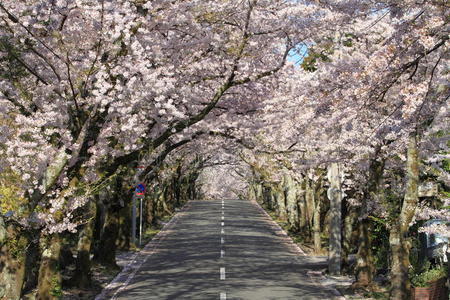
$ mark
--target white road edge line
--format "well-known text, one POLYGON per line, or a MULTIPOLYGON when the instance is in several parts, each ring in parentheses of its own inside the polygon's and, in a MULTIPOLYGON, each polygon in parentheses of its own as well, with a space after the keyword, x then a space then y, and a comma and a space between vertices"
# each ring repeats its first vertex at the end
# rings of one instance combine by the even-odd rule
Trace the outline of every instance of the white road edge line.
MULTIPOLYGON (((281 231, 284 236, 294 248, 301 256, 307 257, 308 255, 295 243, 293 241, 282 227, 272 219, 272 218, 262 207, 256 200, 249 201, 260 210, 266 218, 266 222, 270 223, 280 231, 281 231)), ((322 286, 324 289, 329 291, 335 295, 336 300, 346 300, 347 298, 340 293, 336 288, 330 287, 324 284, 326 278, 323 274, 321 280, 323 281, 319 281, 311 275, 307 273, 308 278, 312 281, 318 285, 322 286)), ((298 261, 298 258, 295 259, 298 261)))
POLYGON ((220 280, 225 280, 225 267, 221 267, 220 270, 220 280))
POLYGON ((221 250, 221 256, 219 257, 223 258, 225 254, 225 251, 223 250, 221 250))
POLYGON ((225 242, 223 236, 221 239, 221 244, 225 244, 223 243, 225 242))
POLYGON ((130 263, 124 267, 120 273, 116 275, 112 281, 108 283, 106 287, 103 288, 100 294, 96 295, 95 300, 102 300, 106 299, 106 296, 110 296, 109 300, 115 300, 120 292, 128 287, 128 285, 133 278, 150 256, 154 254, 157 248, 166 237, 168 233, 171 226, 177 222, 181 215, 185 213, 191 206, 192 203, 189 200, 173 218, 167 223, 163 227, 152 239, 151 241, 147 243, 141 251, 135 253, 130 263), (123 276, 126 276, 126 282, 120 282, 123 276), (110 293, 114 293, 111 298, 110 293), (144 258, 139 260, 140 257, 144 258), (145 252, 145 257, 143 256, 145 252))
POLYGON ((221 222, 221 226, 224 226, 224 222, 221 222))
POLYGON ((221 234, 224 234, 224 229, 222 227, 221 231, 221 234))
POLYGON ((224 220, 224 216, 222 216, 222 220, 224 220))
POLYGON ((220 300, 226 300, 226 293, 220 293, 220 300))

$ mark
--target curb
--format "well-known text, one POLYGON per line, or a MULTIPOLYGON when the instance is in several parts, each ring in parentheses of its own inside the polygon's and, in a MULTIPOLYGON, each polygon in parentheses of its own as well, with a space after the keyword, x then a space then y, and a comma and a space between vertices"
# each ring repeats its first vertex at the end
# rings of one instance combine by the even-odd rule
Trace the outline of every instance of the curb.
MULTIPOLYGON (((291 238, 283 228, 276 222, 272 218, 256 200, 250 200, 251 203, 260 210, 269 222, 275 229, 277 235, 283 238, 290 248, 302 256, 308 256, 291 238)), ((340 293, 337 289, 325 286, 318 280, 325 280, 326 278, 322 273, 312 272, 307 272, 306 275, 315 283, 321 286, 325 290, 333 294, 334 295, 333 300, 346 300, 347 298, 340 293)))
POLYGON ((108 299, 112 300, 116 299, 117 295, 126 288, 131 280, 150 256, 157 252, 157 248, 170 231, 170 229, 178 220, 191 206, 191 200, 189 200, 171 219, 168 223, 166 223, 163 227, 145 246, 141 251, 135 253, 130 263, 124 267, 120 273, 95 297, 95 300, 104 300, 108 299))

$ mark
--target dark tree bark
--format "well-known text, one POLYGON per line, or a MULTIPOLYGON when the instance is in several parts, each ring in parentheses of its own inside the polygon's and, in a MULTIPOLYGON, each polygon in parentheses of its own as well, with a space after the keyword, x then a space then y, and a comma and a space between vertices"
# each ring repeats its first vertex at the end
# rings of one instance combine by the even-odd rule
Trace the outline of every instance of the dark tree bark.
POLYGON ((39 300, 55 300, 60 298, 62 294, 61 279, 60 267, 59 265, 61 245, 61 239, 59 233, 54 234, 41 238, 42 257, 39 271, 38 288, 36 299, 39 300))
POLYGON ((317 170, 316 173, 319 177, 317 181, 313 185, 314 189, 313 208, 314 206, 313 215, 313 231, 314 249, 315 253, 320 254, 322 250, 321 243, 321 205, 322 207, 324 189, 322 184, 323 176, 322 172, 319 170, 317 170))
POLYGON ((110 205, 106 211, 105 222, 103 230, 97 250, 94 256, 94 260, 102 265, 114 268, 118 268, 115 257, 116 255, 116 242, 119 230, 119 214, 120 208, 114 205, 110 205))
POLYGON ((353 285, 353 287, 360 288, 364 288, 372 286, 374 274, 375 272, 374 259, 372 251, 372 242, 371 237, 372 225, 369 219, 365 218, 358 223, 358 244, 357 261, 355 269, 356 281, 353 285))
MULTIPOLYGON (((94 254, 94 260, 102 265, 114 268, 119 268, 116 262, 117 239, 119 233, 120 213, 124 203, 122 198, 123 192, 122 179, 117 178, 112 187, 113 191, 109 193, 105 211, 105 220, 99 244, 94 254)), ((127 192, 126 196, 132 197, 127 192)))
POLYGON ((94 227, 95 223, 96 210, 96 201, 91 200, 86 208, 86 213, 88 221, 83 227, 80 232, 79 237, 77 248, 77 257, 75 265, 76 265, 75 271, 71 281, 72 284, 80 288, 87 288, 91 287, 92 283, 91 268, 91 261, 90 256, 92 244, 94 227))
POLYGON ((354 229, 355 220, 357 219, 357 211, 347 203, 344 206, 344 214, 343 212, 344 218, 343 230, 342 245, 342 266, 344 271, 348 271, 350 266, 349 259, 349 255, 351 251, 352 247, 355 243, 357 236, 358 231, 354 229))
POLYGON ((131 241, 131 200, 130 202, 129 200, 124 202, 124 207, 120 208, 119 213, 119 231, 117 241, 117 248, 121 250, 127 251, 130 249, 131 241))
MULTIPOLYGON (((372 289, 374 273, 375 273, 374 259, 372 251, 372 242, 371 238, 372 224, 371 220, 366 217, 366 208, 367 206, 363 204, 359 210, 359 214, 365 217, 358 223, 358 235, 359 239, 358 244, 357 261, 355 269, 356 278, 356 282, 354 283, 354 287, 360 287, 372 289)), ((381 183, 385 165, 385 160, 378 157, 381 150, 381 146, 377 146, 376 150, 370 164, 367 189, 364 192, 364 197, 365 201, 370 201, 374 199, 380 195, 379 187, 381 183)))
POLYGON ((41 260, 39 244, 40 236, 40 232, 32 231, 28 240, 29 241, 27 246, 25 262, 25 279, 24 286, 22 291, 22 295, 27 293, 37 287, 38 281, 40 261, 41 260))
POLYGON ((413 219, 418 202, 419 165, 417 139, 415 134, 410 137, 407 152, 406 176, 407 178, 405 194, 398 222, 392 225, 390 232, 389 240, 391 248, 392 263, 391 270, 391 284, 390 299, 409 299, 411 296, 411 286, 408 274, 408 269, 410 265, 409 255, 411 246, 411 243, 407 237, 409 225, 413 219))
POLYGON ((146 202, 146 223, 150 226, 155 224, 155 220, 154 203, 154 195, 151 195, 150 200, 149 198, 146 202))
POLYGON ((5 299, 17 300, 20 299, 25 278, 26 245, 30 242, 25 235, 21 234, 20 229, 12 224, 5 224, 2 217, 0 215, 0 298, 5 299))

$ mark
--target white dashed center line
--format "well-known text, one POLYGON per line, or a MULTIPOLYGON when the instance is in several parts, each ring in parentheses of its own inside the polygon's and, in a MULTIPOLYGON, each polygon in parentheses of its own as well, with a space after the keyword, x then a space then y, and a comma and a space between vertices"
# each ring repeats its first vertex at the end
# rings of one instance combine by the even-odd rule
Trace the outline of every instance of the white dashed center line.
MULTIPOLYGON (((224 235, 224 200, 222 200, 222 204, 221 219, 222 219, 221 226, 222 226, 221 231, 221 235, 224 235)), ((220 280, 225 280, 225 267, 220 267, 220 280)), ((220 300, 226 300, 226 294, 225 292, 221 292, 220 295, 220 300)), ((220 251, 220 258, 222 258, 223 259, 225 255, 225 251, 226 250, 222 249, 220 251)), ((224 238, 225 237, 221 236, 221 245, 224 245, 224 238)))

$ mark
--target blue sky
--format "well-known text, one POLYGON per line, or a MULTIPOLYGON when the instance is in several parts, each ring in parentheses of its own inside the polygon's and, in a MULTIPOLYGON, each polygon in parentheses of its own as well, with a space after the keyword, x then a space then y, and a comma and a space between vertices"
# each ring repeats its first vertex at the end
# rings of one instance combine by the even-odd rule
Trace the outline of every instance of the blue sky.
POLYGON ((299 44, 296 48, 291 50, 288 55, 288 61, 293 62, 295 66, 299 66, 303 61, 303 59, 307 56, 308 50, 307 46, 304 44, 299 44))

